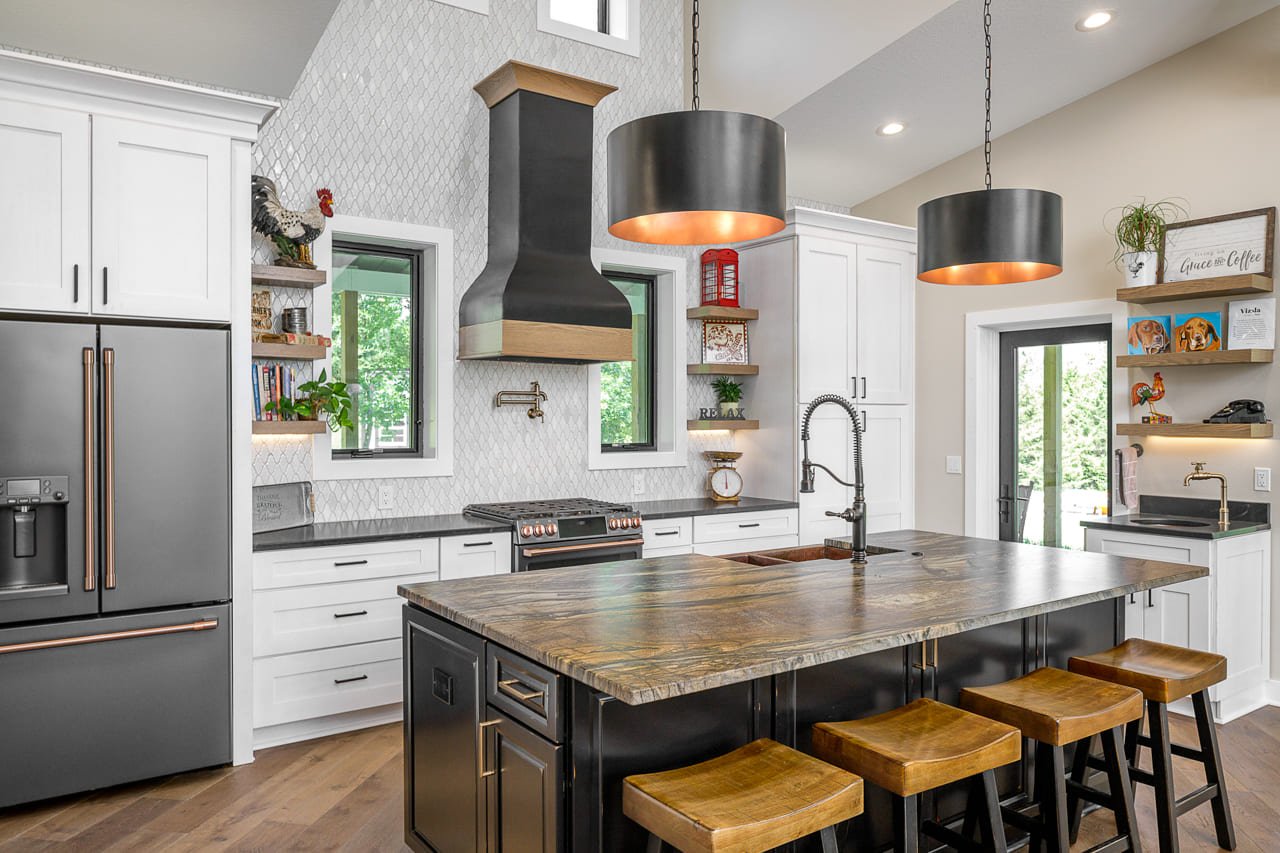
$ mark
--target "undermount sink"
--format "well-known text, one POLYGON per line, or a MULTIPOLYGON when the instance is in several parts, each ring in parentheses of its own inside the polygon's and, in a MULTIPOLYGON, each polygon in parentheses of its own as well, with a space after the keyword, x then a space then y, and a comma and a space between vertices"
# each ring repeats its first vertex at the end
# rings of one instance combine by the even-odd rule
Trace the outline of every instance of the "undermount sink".
MULTIPOLYGON (((767 566, 824 560, 851 560, 852 550, 823 545, 812 545, 793 548, 786 548, 727 555, 725 559, 752 565, 767 566)), ((893 553, 900 553, 900 549, 896 549, 873 546, 867 546, 868 557, 893 553)))
POLYGON ((1137 518, 1128 520, 1130 524, 1149 526, 1162 526, 1191 528, 1210 527, 1214 525, 1214 522, 1206 521, 1199 521, 1190 519, 1172 518, 1137 518))

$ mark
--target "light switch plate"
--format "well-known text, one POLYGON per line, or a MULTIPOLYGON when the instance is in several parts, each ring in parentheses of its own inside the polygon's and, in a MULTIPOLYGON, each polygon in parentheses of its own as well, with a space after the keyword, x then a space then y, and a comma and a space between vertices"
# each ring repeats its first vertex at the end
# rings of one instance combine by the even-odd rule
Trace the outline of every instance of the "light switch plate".
POLYGON ((1262 467, 1254 467, 1254 491, 1271 491, 1271 469, 1262 467))
POLYGON ((946 473, 953 474, 962 474, 962 457, 957 455, 949 455, 945 457, 945 467, 946 473))
POLYGON ((393 510, 395 507, 395 492, 394 487, 390 484, 379 484, 377 491, 377 508, 380 510, 393 510))

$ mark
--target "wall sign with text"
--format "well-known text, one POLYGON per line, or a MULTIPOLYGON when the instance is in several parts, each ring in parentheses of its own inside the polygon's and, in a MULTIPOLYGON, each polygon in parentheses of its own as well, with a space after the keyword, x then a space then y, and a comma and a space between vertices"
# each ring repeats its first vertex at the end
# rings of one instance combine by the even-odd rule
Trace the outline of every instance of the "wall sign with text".
POLYGON ((1276 215, 1276 207, 1262 209, 1170 224, 1165 234, 1159 281, 1176 282, 1231 275, 1254 274, 1271 277, 1272 273, 1276 215))

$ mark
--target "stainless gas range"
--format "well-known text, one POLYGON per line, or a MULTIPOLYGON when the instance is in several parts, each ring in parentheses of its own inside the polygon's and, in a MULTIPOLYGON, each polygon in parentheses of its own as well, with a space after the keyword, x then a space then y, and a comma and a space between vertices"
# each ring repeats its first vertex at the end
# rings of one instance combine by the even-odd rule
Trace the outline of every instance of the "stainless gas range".
POLYGON ((581 498, 555 500, 480 504, 466 506, 462 512, 474 517, 511 523, 514 552, 513 567, 518 572, 619 560, 638 559, 643 556, 642 518, 631 506, 581 498))

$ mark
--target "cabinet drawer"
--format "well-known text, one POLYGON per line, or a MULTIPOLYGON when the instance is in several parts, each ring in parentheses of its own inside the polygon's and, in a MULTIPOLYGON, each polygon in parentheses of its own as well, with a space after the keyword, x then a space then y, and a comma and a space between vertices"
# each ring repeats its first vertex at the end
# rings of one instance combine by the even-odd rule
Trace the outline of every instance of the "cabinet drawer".
POLYGON ((254 662, 254 724, 257 728, 396 703, 402 700, 401 640, 396 639, 370 643, 259 659, 254 662))
POLYGON ((655 548, 651 549, 646 546, 644 552, 644 558, 652 558, 674 556, 686 555, 694 553, 694 546, 690 545, 668 548, 655 548))
POLYGON ((689 517, 666 519, 644 520, 642 524, 645 551, 647 557, 652 549, 668 549, 691 545, 693 541, 693 519, 689 517))
POLYGON ((440 579, 444 580, 510 573, 512 566, 512 541, 510 532, 495 532, 462 536, 446 537, 439 539, 440 561, 440 579))
POLYGON ((798 528, 798 512, 795 508, 778 511, 736 513, 720 516, 700 516, 694 518, 694 542, 698 544, 790 535, 796 535, 798 528))
POLYGON ((557 741, 562 740, 564 728, 561 711, 562 679, 557 673, 490 642, 486 654, 486 697, 489 704, 503 711, 544 737, 557 741))
POLYGON ((439 569, 439 547, 437 539, 418 539, 254 553, 254 589, 267 589, 432 573, 439 569))
POLYGON ((397 584, 436 580, 435 573, 420 575, 289 589, 261 591, 254 594, 254 656, 259 657, 399 638, 402 600, 397 594, 397 584))

